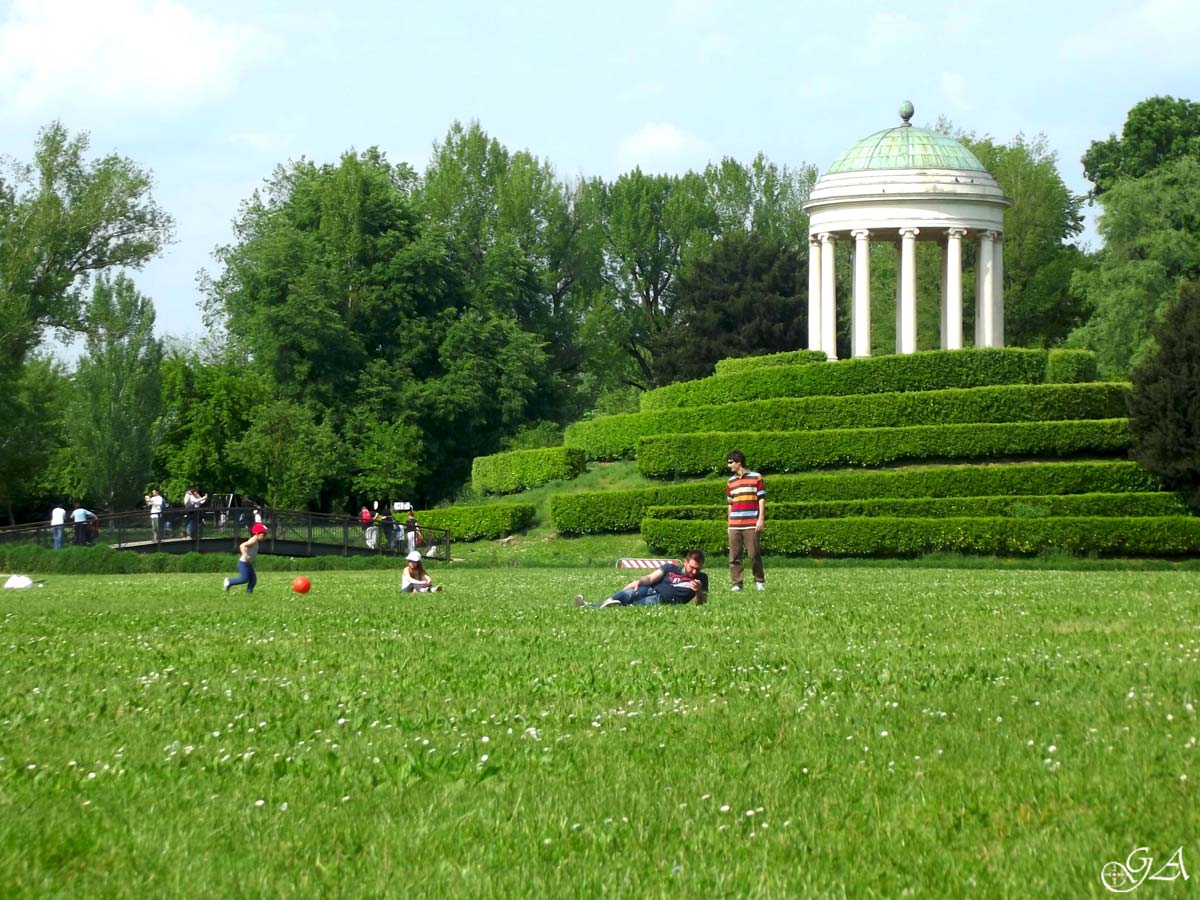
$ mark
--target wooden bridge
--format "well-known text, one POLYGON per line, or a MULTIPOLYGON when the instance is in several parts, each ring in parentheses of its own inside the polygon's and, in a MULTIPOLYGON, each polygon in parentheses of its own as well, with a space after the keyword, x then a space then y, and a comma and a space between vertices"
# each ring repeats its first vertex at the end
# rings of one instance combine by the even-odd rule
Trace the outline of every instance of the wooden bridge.
MULTIPOLYGON (((403 558, 409 551, 402 524, 388 521, 374 525, 375 533, 369 533, 358 518, 287 510, 238 508, 224 509, 167 509, 155 522, 148 511, 141 511, 98 516, 96 533, 89 535, 91 545, 141 552, 191 553, 236 553, 239 544, 249 536, 250 528, 257 520, 268 526, 269 533, 259 553, 299 557, 330 555, 353 556, 392 556, 403 558)), ((54 529, 48 522, 0 529, 0 543, 27 542, 50 548, 54 546, 54 529)), ((420 526, 422 541, 417 548, 427 558, 450 560, 451 539, 448 530, 420 526)), ((73 523, 63 526, 62 546, 76 543, 73 523)))

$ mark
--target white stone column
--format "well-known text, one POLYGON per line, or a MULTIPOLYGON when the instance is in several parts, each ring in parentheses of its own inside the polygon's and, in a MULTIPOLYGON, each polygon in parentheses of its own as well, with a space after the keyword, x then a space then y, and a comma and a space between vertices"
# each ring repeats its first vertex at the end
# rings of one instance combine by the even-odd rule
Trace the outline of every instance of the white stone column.
POLYGON ((1004 304, 1003 281, 1004 270, 1003 253, 1004 244, 1002 235, 998 235, 993 244, 993 323, 992 330, 993 346, 1000 347, 1005 346, 1004 323, 1004 304))
POLYGON ((810 234, 809 239, 808 274, 808 342, 807 346, 809 350, 819 350, 821 346, 821 294, 822 286, 821 251, 819 241, 815 235, 810 234))
POLYGON ((979 269, 980 275, 979 294, 979 314, 982 324, 981 347, 995 347, 993 330, 994 322, 994 261, 993 256, 995 231, 986 231, 980 237, 979 256, 980 260, 979 269))
POLYGON ((821 245, 821 281, 822 285, 821 296, 821 336, 820 349, 825 352, 829 360, 837 360, 836 343, 836 308, 835 285, 835 247, 833 235, 827 232, 819 234, 821 245))
POLYGON ((984 342, 983 305, 983 261, 980 245, 977 241, 977 247, 975 267, 975 313, 974 346, 979 347, 985 346, 984 342))
POLYGON ((915 252, 916 238, 919 233, 919 228, 908 227, 900 229, 902 240, 901 267, 902 271, 901 286, 901 342, 900 353, 910 354, 916 351, 916 267, 915 252))
POLYGON ((901 305, 903 270, 902 256, 900 243, 898 242, 894 245, 896 254, 896 272, 894 304, 895 316, 895 353, 900 353, 902 344, 902 326, 901 305))
POLYGON ((852 321, 852 356, 857 357, 871 356, 870 333, 871 328, 869 230, 855 230, 851 232, 855 240, 852 321))
POLYGON ((939 263, 939 309, 940 313, 939 320, 939 340, 938 347, 945 349, 947 344, 948 326, 947 291, 948 287, 947 268, 947 259, 948 251, 946 246, 939 242, 937 246, 939 263))
POLYGON ((946 282, 945 311, 946 332, 943 342, 943 349, 961 349, 963 345, 962 322, 962 238, 966 233, 965 229, 957 228, 949 228, 947 234, 945 278, 946 282))

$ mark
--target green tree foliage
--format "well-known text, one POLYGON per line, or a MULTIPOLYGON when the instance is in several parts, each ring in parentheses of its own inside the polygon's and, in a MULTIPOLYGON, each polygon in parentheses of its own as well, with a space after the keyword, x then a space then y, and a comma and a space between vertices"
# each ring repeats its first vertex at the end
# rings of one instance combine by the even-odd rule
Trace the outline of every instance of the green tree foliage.
POLYGON ((1128 114, 1120 137, 1112 135, 1106 140, 1092 142, 1082 159, 1085 175, 1094 185, 1093 196, 1100 197, 1123 179, 1144 177, 1166 163, 1185 158, 1200 159, 1200 103, 1170 96, 1155 96, 1136 104, 1128 114))
MULTIPOLYGON (((8 390, 0 395, 0 414, 5 425, 0 430, 0 499, 9 524, 17 524, 17 511, 28 511, 36 519, 48 519, 48 509, 28 509, 30 503, 41 500, 62 502, 71 483, 73 472, 51 472, 51 464, 58 452, 67 446, 68 437, 65 433, 65 411, 70 385, 61 365, 46 357, 35 357, 28 360, 8 390)), ((64 463, 72 458, 69 453, 62 453, 64 463)))
POLYGON ((1087 323, 1072 334, 1070 343, 1096 351, 1102 374, 1123 378, 1153 347, 1152 331, 1184 281, 1200 279, 1200 160, 1186 157, 1167 164, 1142 178, 1118 180, 1100 199, 1103 209, 1097 228, 1105 243, 1094 268, 1077 274, 1074 287, 1087 299, 1093 311, 1087 323))
POLYGON ((306 509, 317 500, 322 487, 339 468, 340 443, 333 429, 304 405, 285 399, 273 401, 255 411, 249 428, 242 439, 232 444, 230 451, 238 460, 247 480, 243 493, 259 497, 269 506, 287 509, 306 509))
POLYGON ((70 412, 72 443, 80 482, 85 494, 101 507, 113 510, 129 508, 141 498, 150 479, 153 449, 152 432, 161 404, 160 363, 163 349, 153 333, 155 315, 152 302, 139 291, 124 273, 112 278, 102 274, 98 277, 81 323, 85 336, 85 347, 76 369, 70 412))
POLYGON ((10 162, 0 174, 0 377, 13 373, 48 328, 77 330, 88 278, 115 267, 139 267, 156 254, 171 237, 173 221, 151 198, 151 176, 124 157, 109 155, 96 160, 86 160, 89 144, 86 133, 71 137, 64 126, 55 122, 38 133, 33 164, 10 162))
POLYGON ((255 412, 270 400, 270 385, 244 362, 231 358, 206 358, 194 349, 176 346, 168 349, 161 364, 162 402, 156 433, 154 472, 165 496, 178 500, 190 485, 198 485, 204 494, 249 493, 249 479, 240 459, 229 450, 248 430, 255 412))
POLYGON ((1130 426, 1134 436, 1133 456, 1171 488, 1188 492, 1194 505, 1200 499, 1200 282, 1190 281, 1182 285, 1178 296, 1154 331, 1156 347, 1133 372, 1130 405, 1130 426))
POLYGON ((709 376, 719 359, 796 349, 805 343, 807 331, 807 300, 802 294, 807 268, 797 246, 756 231, 732 231, 722 236, 680 274, 677 287, 680 324, 664 334, 652 357, 657 383, 663 383, 709 376))

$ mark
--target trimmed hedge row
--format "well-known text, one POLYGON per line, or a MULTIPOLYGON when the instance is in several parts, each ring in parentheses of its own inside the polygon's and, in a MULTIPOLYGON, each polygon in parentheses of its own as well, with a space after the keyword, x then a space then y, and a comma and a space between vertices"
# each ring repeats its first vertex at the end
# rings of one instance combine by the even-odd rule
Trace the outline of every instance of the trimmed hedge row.
POLYGON ((824 351, 808 350, 797 350, 765 355, 727 358, 718 361, 715 366, 715 374, 726 375, 745 372, 750 370, 769 366, 804 365, 827 361, 827 356, 824 351))
POLYGON ((542 485, 551 481, 571 479, 582 473, 586 467, 586 457, 582 450, 569 447, 548 448, 512 451, 474 458, 472 466, 472 485, 477 492, 499 494, 513 493, 542 485))
POLYGON ((493 505, 457 506, 417 512, 416 517, 421 524, 449 530, 452 541, 469 541, 500 538, 529 527, 535 518, 535 507, 531 504, 512 504, 505 503, 493 505))
MULTIPOLYGON (((1032 519, 1008 518, 911 518, 865 517, 775 522, 763 535, 763 551, 784 555, 858 557, 906 557, 941 551, 1004 556, 1027 556, 1050 552, 1092 556, 1182 556, 1200 553, 1200 518, 1177 516, 1153 517, 1071 517, 1032 519)), ((727 549, 727 530, 720 522, 644 519, 641 535, 653 553, 678 553, 690 547, 701 547, 713 555, 727 549)))
MULTIPOLYGON (((1074 516, 1102 516, 1131 517, 1189 515, 1188 507, 1177 494, 1168 492, 1132 492, 1053 495, 986 496, 900 499, 894 498, 836 501, 771 503, 769 517, 771 521, 865 516, 878 517, 999 517, 1032 518, 1074 516)), ((728 510, 725 505, 670 505, 649 507, 645 518, 659 519, 724 521, 728 510)))
POLYGON ((1097 358, 1094 352, 1082 350, 1056 349, 1048 351, 1046 375, 1045 382, 1050 383, 1075 383, 1096 381, 1098 374, 1097 358))
POLYGON ((650 436, 639 439, 637 461, 639 471, 649 478, 708 474, 721 467, 731 447, 740 448, 758 471, 791 472, 839 466, 875 466, 910 461, 1034 457, 1104 456, 1127 452, 1132 441, 1127 418, 1079 421, 917 426, 868 429, 834 429, 817 432, 730 432, 650 436))
POLYGON ((1050 351, 1015 348, 974 348, 954 351, 927 351, 910 354, 845 360, 832 364, 762 367, 731 375, 720 375, 674 384, 644 393, 640 401, 642 412, 760 399, 830 395, 868 394, 903 391, 919 391, 1004 384, 1045 384, 1051 377, 1079 377, 1083 367, 1068 362, 1089 351, 1062 351, 1052 371, 1048 365, 1050 351))
MULTIPOLYGON (((987 465, 936 466, 918 469, 767 475, 768 509, 780 502, 885 498, 983 496, 996 495, 1152 492, 1161 490, 1161 482, 1139 464, 1127 461, 1108 460, 987 465)), ((624 533, 637 531, 649 507, 656 505, 710 505, 715 501, 723 504, 725 479, 709 480, 631 490, 560 495, 551 499, 551 509, 556 528, 561 534, 624 533)))
POLYGON ((1131 386, 1121 382, 991 386, 915 392, 771 399, 690 408, 684 413, 674 410, 611 415, 567 426, 563 443, 584 450, 590 460, 633 458, 639 437, 676 432, 685 424, 689 431, 704 432, 822 430, 838 428, 874 428, 906 425, 1119 418, 1127 414, 1126 400, 1131 386))

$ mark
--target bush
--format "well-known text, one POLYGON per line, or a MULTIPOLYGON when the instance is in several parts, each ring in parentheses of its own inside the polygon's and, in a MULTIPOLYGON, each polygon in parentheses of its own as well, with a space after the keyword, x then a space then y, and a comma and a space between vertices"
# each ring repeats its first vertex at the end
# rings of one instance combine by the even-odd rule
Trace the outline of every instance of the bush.
MULTIPOLYGON (((1005 556, 1028 556, 1051 552, 1090 556, 1171 557, 1200 554, 1200 518, 1163 515, 1159 517, 964 518, 909 518, 861 517, 774 522, 762 537, 764 552, 782 555, 844 557, 907 557, 944 551, 1005 556)), ((712 521, 644 519, 640 534, 653 553, 676 553, 696 545, 715 555, 727 549, 727 532, 723 523, 712 521)))
POLYGON ((469 541, 500 538, 529 527, 535 516, 535 507, 530 504, 498 504, 471 506, 455 506, 417 512, 416 516, 421 525, 449 530, 452 541, 469 541))
MULTIPOLYGON (((783 502, 770 504, 770 521, 861 516, 886 517, 998 517, 1039 518, 1051 516, 1175 516, 1188 514, 1188 508, 1177 494, 1166 492, 1130 492, 1051 495, 983 496, 926 498, 893 498, 805 502, 783 502)), ((649 507, 645 518, 687 520, 725 520, 725 505, 671 505, 649 507)))
POLYGON ((1134 370, 1130 405, 1131 427, 1134 437, 1133 455, 1148 469, 1161 477, 1167 485, 1187 492, 1194 504, 1200 491, 1200 282, 1183 285, 1178 299, 1167 311, 1161 325, 1154 330, 1158 349, 1134 370))
POLYGON ((641 410, 648 411, 782 397, 867 394, 904 391, 919 391, 1004 384, 1036 384, 1046 382, 1048 351, 1012 348, 972 348, 952 351, 926 351, 913 354, 851 359, 825 365, 763 367, 734 375, 717 375, 652 390, 642 395, 641 410))
MULTIPOLYGON (((13 543, 0 546, 0 567, 9 572, 36 573, 40 575, 127 574, 231 573, 234 569, 235 553, 141 553, 102 546, 89 548, 67 547, 60 551, 34 545, 13 543)), ((292 557, 265 553, 258 555, 256 566, 258 573, 283 571, 308 572, 342 570, 398 569, 404 566, 403 557, 333 555, 314 557, 292 557)))
POLYGON ((582 473, 586 466, 586 457, 581 449, 567 447, 513 451, 475 458, 472 467, 472 487, 480 494, 503 494, 512 493, 543 485, 552 481, 571 479, 582 473))
POLYGON ((1078 383, 1095 381, 1098 375, 1097 359, 1094 352, 1083 350, 1053 349, 1048 352, 1045 382, 1050 383, 1078 383))
POLYGON ((755 369, 770 366, 805 365, 828 361, 824 351, 810 350, 796 350, 778 353, 755 356, 725 358, 715 364, 715 374, 720 375, 738 374, 755 369))
MULTIPOLYGON (((876 498, 984 496, 992 495, 1150 492, 1162 489, 1159 480, 1135 462, 1110 461, 1026 463, 1022 464, 937 466, 927 468, 865 472, 853 471, 767 476, 768 520, 773 504, 790 501, 844 500, 876 498)), ((557 531, 564 534, 621 533, 636 532, 649 507, 656 505, 707 505, 724 502, 724 478, 632 490, 560 495, 551 499, 551 510, 557 531)))
POLYGON ((921 426, 866 429, 838 429, 815 432, 734 432, 656 435, 638 440, 638 470, 648 478, 708 474, 722 467, 730 447, 739 447, 758 471, 791 472, 839 466, 874 466, 911 461, 1032 457, 1106 456, 1125 452, 1131 443, 1127 419, 1084 420, 1080 421, 921 426))
POLYGON ((611 416, 576 423, 566 428, 565 445, 583 449, 590 460, 633 458, 639 437, 676 432, 685 423, 688 431, 703 432, 818 430, 838 428, 874 428, 907 425, 1118 418, 1126 414, 1129 385, 1117 381, 1079 384, 1007 385, 916 392, 773 399, 688 408, 685 416, 678 409, 611 416))

